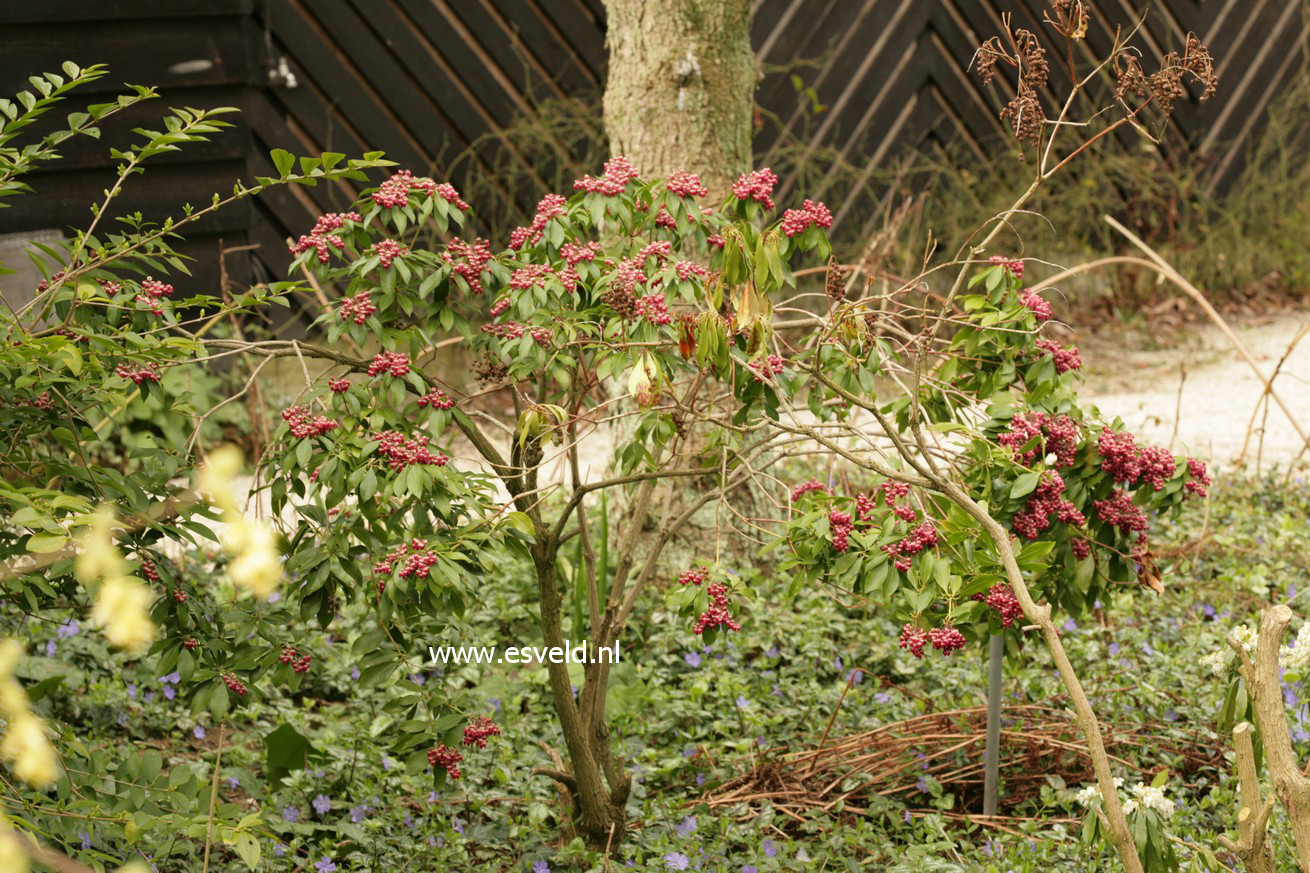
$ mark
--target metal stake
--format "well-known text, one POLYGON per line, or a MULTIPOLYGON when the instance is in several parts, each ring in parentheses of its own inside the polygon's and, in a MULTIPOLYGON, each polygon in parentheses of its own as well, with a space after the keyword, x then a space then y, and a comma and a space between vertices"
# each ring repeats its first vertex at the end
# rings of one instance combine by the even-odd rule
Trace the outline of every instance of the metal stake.
POLYGON ((985 773, 984 782, 984 815, 997 815, 998 804, 1000 725, 1004 640, 1002 634, 994 634, 990 637, 988 659, 989 671, 986 737, 984 760, 985 773))

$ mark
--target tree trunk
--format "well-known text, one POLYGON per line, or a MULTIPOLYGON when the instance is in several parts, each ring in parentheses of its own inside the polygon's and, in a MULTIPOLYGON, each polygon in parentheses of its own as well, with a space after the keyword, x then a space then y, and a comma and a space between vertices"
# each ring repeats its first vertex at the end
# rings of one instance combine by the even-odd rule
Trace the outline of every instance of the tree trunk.
POLYGON ((750 43, 750 0, 606 0, 609 54, 607 83, 604 98, 604 120, 612 154, 627 156, 644 178, 665 176, 680 168, 699 174, 715 200, 725 197, 737 176, 751 168, 751 135, 756 66, 750 43))

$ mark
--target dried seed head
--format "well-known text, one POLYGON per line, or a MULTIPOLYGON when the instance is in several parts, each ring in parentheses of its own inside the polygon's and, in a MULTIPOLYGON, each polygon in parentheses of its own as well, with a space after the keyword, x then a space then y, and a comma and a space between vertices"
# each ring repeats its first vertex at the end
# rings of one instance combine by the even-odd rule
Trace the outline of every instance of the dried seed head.
POLYGON ((1052 0, 1053 17, 1049 13, 1045 15, 1045 20, 1049 23, 1062 35, 1070 39, 1085 39, 1089 23, 1089 14, 1087 6, 1080 0, 1052 0))
POLYGON ((827 267, 825 289, 829 298, 836 303, 840 303, 846 296, 846 268, 839 263, 835 257, 830 256, 827 267))
POLYGON ((1147 94, 1147 79, 1136 54, 1128 51, 1122 51, 1113 58, 1113 69, 1116 79, 1115 95, 1116 99, 1122 102, 1127 102, 1129 95, 1134 95, 1139 98, 1145 98, 1147 94))
POLYGON ((1040 101, 1035 92, 1021 81, 1019 94, 1000 112, 1001 119, 1009 123, 1020 142, 1036 146, 1040 145, 1042 127, 1045 117, 1040 101))
POLYGON ((994 36, 983 43, 976 52, 976 69, 984 86, 991 84, 996 74, 996 64, 998 60, 1006 57, 1005 53, 998 37, 994 36))
POLYGON ((1015 32, 1020 64, 1020 82, 1033 90, 1039 89, 1047 83, 1049 72, 1049 65, 1045 57, 1045 51, 1041 46, 1035 34, 1025 29, 1020 29, 1015 32))

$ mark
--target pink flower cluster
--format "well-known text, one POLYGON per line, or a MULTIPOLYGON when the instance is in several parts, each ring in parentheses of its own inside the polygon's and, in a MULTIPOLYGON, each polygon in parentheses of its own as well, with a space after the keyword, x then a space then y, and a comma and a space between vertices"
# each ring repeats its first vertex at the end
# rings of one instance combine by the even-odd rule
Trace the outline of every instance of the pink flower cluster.
POLYGON ((911 568, 912 557, 938 542, 938 534, 930 521, 925 521, 917 526, 905 537, 894 543, 888 544, 882 547, 887 554, 895 559, 894 563, 898 570, 907 571, 911 568))
POLYGON ((107 297, 112 298, 116 297, 121 290, 121 283, 116 281, 101 279, 96 279, 107 297))
POLYGON ((375 203, 384 208, 394 208, 408 206, 411 192, 419 191, 430 196, 436 194, 465 212, 469 209, 454 187, 444 183, 439 185, 430 178, 424 177, 415 177, 410 170, 400 170, 382 183, 371 196, 375 203))
POLYGON ((282 411, 282 419, 287 422, 292 436, 299 439, 317 436, 327 433, 339 427, 338 422, 323 416, 313 416, 304 406, 292 406, 282 411))
POLYGON ((349 390, 351 383, 347 378, 342 377, 337 379, 328 379, 328 388, 334 393, 341 394, 349 390))
POLYGON ((1021 297, 1021 301, 1025 307, 1031 310, 1038 321, 1045 321, 1050 319, 1052 315, 1052 311, 1051 304, 1036 292, 1029 290, 1024 293, 1021 297))
POLYGON ((832 225, 833 219, 831 214, 827 207, 821 202, 806 199, 803 204, 803 208, 799 210, 789 209, 785 211, 781 226, 785 235, 790 238, 802 233, 812 226, 828 228, 832 225))
POLYGON ((1133 502, 1131 497, 1126 491, 1115 489, 1109 499, 1094 501, 1097 514, 1102 521, 1116 527, 1125 532, 1135 532, 1144 533, 1148 528, 1148 521, 1142 509, 1133 502))
POLYGON ((981 593, 973 595, 972 599, 984 602, 989 607, 999 614, 1003 627, 1007 628, 1011 626, 1016 619, 1022 616, 1022 609, 1012 589, 1004 583, 997 582, 985 595, 981 593))
POLYGON ((462 774, 458 764, 464 757, 458 750, 448 748, 443 744, 439 744, 436 748, 430 749, 428 753, 429 766, 440 766, 446 770, 451 780, 459 780, 462 774))
POLYGON ((135 298, 137 302, 142 303, 150 307, 150 311, 157 316, 162 315, 162 304, 163 298, 172 296, 174 289, 171 284, 166 284, 147 276, 140 284, 140 289, 135 298))
POLYGON ((1002 265, 1017 279, 1022 279, 1024 272, 1024 261, 1017 259, 1009 259, 1004 256, 996 255, 989 258, 989 263, 993 265, 1002 265))
MULTIPOLYGON (((1101 470, 1111 474, 1116 482, 1134 484, 1141 480, 1149 483, 1157 492, 1163 489, 1167 481, 1177 470, 1175 458, 1163 447, 1147 447, 1139 449, 1136 445, 1134 436, 1130 433, 1118 433, 1106 427, 1098 438, 1098 450, 1102 459, 1101 470)), ((1192 468, 1189 460, 1189 475, 1192 468)), ((1204 473, 1204 464, 1200 468, 1204 473)))
POLYGON ((740 626, 733 618, 729 610, 728 589, 724 583, 716 581, 708 583, 706 590, 711 602, 707 609, 699 616, 693 630, 696 635, 701 635, 704 631, 720 627, 725 627, 733 631, 740 631, 740 626))
POLYGON ((676 274, 681 281, 688 281, 694 276, 706 281, 710 276, 710 271, 702 265, 689 261, 680 261, 676 262, 674 266, 676 274))
POLYGON ((467 745, 476 745, 482 749, 486 748, 488 737, 502 734, 501 730, 492 719, 486 716, 476 716, 466 726, 464 730, 463 743, 467 745))
POLYGON ((493 258, 489 242, 477 237, 472 245, 456 238, 451 241, 442 257, 445 262, 451 265, 452 272, 464 278, 472 293, 481 294, 483 290, 480 280, 481 274, 493 258), (454 258, 462 258, 464 262, 456 262, 454 258))
POLYGON ((692 568, 685 571, 679 576, 677 581, 683 585, 691 584, 699 586, 708 578, 709 572, 707 566, 703 566, 699 568, 692 568))
POLYGON ((854 524, 849 513, 834 510, 830 512, 828 517, 834 550, 838 552, 845 552, 849 547, 849 536, 854 528, 854 524))
POLYGON ((490 317, 495 318, 502 314, 512 307, 513 302, 510 297, 506 296, 499 299, 490 307, 489 312, 490 317))
POLYGON ((1079 425, 1067 415, 1051 416, 1039 411, 1018 413, 1011 419, 1011 430, 998 436, 997 441, 1014 452, 1016 460, 1027 466, 1032 464, 1037 457, 1052 454, 1056 455, 1056 466, 1065 467, 1073 465, 1079 439, 1079 425), (1023 450, 1034 439, 1038 440, 1031 449, 1023 450))
POLYGON ((775 354, 770 355, 751 362, 747 365, 753 372, 758 381, 766 382, 783 373, 786 365, 785 359, 775 354))
POLYGON ((635 312, 638 317, 644 317, 654 325, 667 325, 671 323, 671 317, 668 310, 666 298, 663 293, 655 293, 638 298, 635 302, 635 312))
POLYGON ((144 382, 159 382, 161 375, 158 364, 151 362, 144 366, 133 367, 126 364, 119 364, 115 371, 117 375, 138 385, 144 382))
POLYGON ((683 198, 695 198, 708 196, 708 190, 701 181, 698 175, 688 172, 684 169, 679 169, 669 176, 667 187, 669 192, 683 198))
POLYGON ((1080 538, 1074 538, 1069 541, 1071 551, 1076 558, 1080 560, 1087 558, 1090 554, 1090 545, 1087 540, 1080 538))
POLYGON ((544 287, 547 277, 553 275, 554 271, 549 265, 541 264, 530 264, 514 270, 509 282, 509 287, 518 290, 528 290, 534 287, 544 287))
POLYGON ((375 244, 371 249, 378 258, 380 265, 384 268, 389 268, 395 258, 409 253, 409 248, 391 239, 385 239, 375 244))
POLYGON ((371 302, 369 290, 365 290, 353 297, 343 297, 339 311, 340 317, 345 320, 351 320, 358 325, 362 325, 369 316, 377 312, 377 306, 371 302))
POLYGON ((346 246, 338 232, 348 221, 357 222, 362 221, 362 216, 354 212, 349 213, 330 213, 320 216, 309 234, 300 236, 299 240, 289 247, 290 254, 297 255, 312 248, 316 250, 318 260, 322 263, 329 263, 331 248, 342 249, 346 246))
POLYGON ((244 696, 247 692, 247 687, 232 673, 225 672, 221 674, 222 680, 227 687, 239 697, 244 696))
POLYGON ((576 180, 573 185, 574 189, 611 196, 616 196, 623 193, 629 181, 636 179, 638 174, 626 157, 619 154, 605 163, 603 175, 599 178, 588 175, 576 180))
POLYGON ((445 466, 449 459, 442 453, 433 454, 428 447, 429 438, 425 435, 410 438, 401 433, 393 431, 384 431, 375 435, 371 438, 379 442, 378 453, 387 459, 392 470, 402 470, 413 464, 426 465, 445 466))
POLYGON ((290 644, 286 644, 279 656, 280 663, 292 665, 294 673, 301 674, 307 672, 312 662, 312 654, 306 653, 301 657, 299 652, 290 644))
POLYGON ((1012 525, 1014 531, 1022 537, 1031 540, 1037 539, 1040 533, 1051 526, 1051 515, 1054 514, 1059 522, 1079 526, 1086 524, 1086 519, 1073 503, 1061 497, 1066 488, 1063 478, 1052 469, 1043 474, 1037 488, 1029 498, 1024 509, 1015 515, 1012 525))
POLYGON ((1211 480, 1208 474, 1206 464, 1194 458, 1187 459, 1188 479, 1184 484, 1184 491, 1199 497, 1206 497, 1208 493, 1208 488, 1211 484, 1211 480))
POLYGON ((433 410, 450 410, 454 405, 454 401, 441 389, 432 387, 426 395, 420 398, 417 402, 418 407, 422 408, 430 406, 433 410))
POLYGON ((527 227, 518 227, 511 233, 509 244, 511 249, 520 250, 525 244, 534 244, 539 241, 546 225, 551 218, 557 217, 565 214, 566 200, 563 196, 552 193, 547 195, 539 202, 532 224, 527 227))
POLYGON ((395 377, 403 377, 410 372, 410 362, 408 356, 402 353, 394 352, 380 352, 374 358, 369 367, 367 373, 371 378, 385 373, 395 377))
POLYGON ((462 198, 454 187, 448 183, 436 184, 435 193, 448 203, 455 206, 464 212, 468 211, 470 207, 462 198))
POLYGON ((774 188, 778 181, 778 177, 768 168, 764 168, 757 171, 742 174, 734 185, 732 191, 733 195, 739 200, 753 200, 761 204, 768 210, 773 210, 775 206, 772 196, 774 188))
POLYGON ((1082 360, 1079 350, 1075 347, 1064 348, 1054 341, 1044 338, 1037 338, 1036 343, 1037 347, 1052 356, 1057 374, 1061 375, 1072 370, 1082 369, 1082 360))
POLYGON ((799 484, 794 487, 791 493, 790 498, 793 503, 806 494, 815 491, 826 492, 826 487, 816 479, 812 479, 799 484))
POLYGON ((655 258, 658 260, 663 260, 671 258, 672 254, 672 244, 667 241, 655 241, 647 245, 640 249, 634 260, 640 265, 644 267, 650 258, 655 258))
POLYGON ((509 322, 482 325, 481 332, 503 339, 518 339, 528 332, 540 346, 547 347, 551 344, 552 334, 548 328, 542 327, 535 327, 531 328, 513 321, 509 322))
POLYGON ((573 267, 582 261, 592 262, 601 248, 600 242, 592 241, 585 244, 573 243, 564 243, 560 249, 560 254, 568 266, 573 267))

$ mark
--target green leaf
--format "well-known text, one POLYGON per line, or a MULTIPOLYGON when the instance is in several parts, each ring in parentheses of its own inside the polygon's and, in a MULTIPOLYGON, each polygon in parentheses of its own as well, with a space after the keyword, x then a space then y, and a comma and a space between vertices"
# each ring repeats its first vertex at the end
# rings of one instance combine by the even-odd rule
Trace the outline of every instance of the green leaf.
POLYGON ((1040 481, 1040 473, 1036 472, 1030 472, 1019 475, 1015 480, 1010 493, 1011 498, 1017 499, 1025 496, 1033 492, 1040 481))
POLYGON ((288 177, 295 165, 296 159, 294 155, 287 151, 282 149, 273 149, 269 154, 279 174, 280 178, 284 179, 288 177))
POLYGON ((312 748, 309 740, 289 724, 284 723, 266 735, 264 740, 266 748, 266 764, 270 780, 276 783, 281 781, 289 772, 304 768, 312 748))
POLYGON ((27 552, 31 553, 46 554, 56 552, 67 543, 69 538, 63 534, 35 533, 29 538, 26 547, 27 552))
POLYGON ((253 870, 257 868, 260 862, 261 850, 259 843, 251 834, 243 833, 237 839, 235 846, 236 851, 249 869, 253 870))

